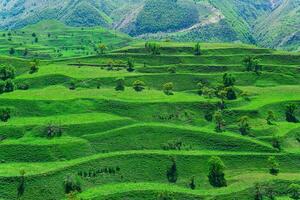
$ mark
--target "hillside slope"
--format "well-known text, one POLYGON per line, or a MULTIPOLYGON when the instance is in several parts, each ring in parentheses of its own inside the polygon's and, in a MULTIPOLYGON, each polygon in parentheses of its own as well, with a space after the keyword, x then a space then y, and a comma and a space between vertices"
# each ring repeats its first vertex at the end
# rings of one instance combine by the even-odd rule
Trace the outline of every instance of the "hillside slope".
POLYGON ((37 0, 4 0, 0 5, 0 29, 14 29, 23 27, 45 19, 56 19, 72 26, 101 26, 116 29, 133 36, 148 39, 164 39, 168 38, 178 41, 193 41, 226 42, 240 42, 256 44, 264 47, 279 48, 291 50, 298 50, 299 42, 299 30, 300 18, 299 14, 300 4, 300 0, 193 0, 180 0, 176 1, 170 0, 97 0, 89 0, 83 1, 77 0, 53 1, 45 0, 41 1, 37 0))

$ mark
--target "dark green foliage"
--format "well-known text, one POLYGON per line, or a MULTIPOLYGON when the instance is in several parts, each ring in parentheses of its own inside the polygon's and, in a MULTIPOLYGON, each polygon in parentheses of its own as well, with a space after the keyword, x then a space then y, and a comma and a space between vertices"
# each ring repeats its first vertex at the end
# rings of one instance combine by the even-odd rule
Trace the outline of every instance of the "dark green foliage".
POLYGON ((173 92, 174 84, 171 82, 167 83, 166 82, 163 86, 163 90, 166 95, 173 95, 173 92))
POLYGON ((160 55, 160 45, 157 43, 150 42, 146 42, 145 45, 146 50, 150 53, 154 55, 160 55))
POLYGON ((263 192, 261 186, 257 184, 255 187, 255 191, 254 200, 263 200, 263 192))
POLYGON ((197 56, 201 55, 201 48, 200 43, 197 43, 195 46, 194 50, 194 54, 197 56))
POLYGON ((192 1, 163 0, 147 0, 143 9, 137 17, 136 24, 136 30, 131 34, 155 33, 161 31, 172 31, 188 27, 192 25, 198 21, 199 17, 198 11, 196 7, 192 1))
POLYGON ((10 119, 11 115, 11 109, 9 108, 0 108, 0 119, 2 122, 6 122, 10 119))
POLYGON ((215 128, 216 132, 222 132, 224 131, 225 121, 223 118, 222 112, 220 111, 216 111, 214 115, 214 121, 215 119, 216 126, 215 128))
POLYGON ((175 74, 176 72, 176 67, 172 66, 174 67, 170 67, 169 66, 168 71, 170 74, 175 74))
POLYGON ((14 48, 12 48, 14 47, 10 48, 9 53, 10 55, 14 55, 15 53, 16 52, 14 48))
POLYGON ((25 191, 25 172, 26 171, 22 170, 20 172, 19 184, 17 188, 17 197, 18 199, 22 197, 25 191))
POLYGON ((81 182, 78 176, 68 175, 65 179, 63 183, 64 187, 64 190, 66 194, 68 194, 72 192, 81 192, 82 190, 81 186, 81 182))
POLYGON ((272 139, 272 146, 276 149, 280 151, 281 149, 281 142, 280 137, 274 135, 272 139))
POLYGON ((286 121, 294 123, 296 123, 300 121, 296 118, 295 113, 297 108, 295 104, 290 104, 286 106, 286 110, 285 113, 286 117, 286 121))
POLYGON ((273 111, 268 111, 268 114, 266 120, 268 125, 272 125, 275 123, 272 121, 275 121, 275 116, 273 111))
POLYGON ((246 71, 252 71, 256 73, 258 76, 262 70, 262 65, 260 64, 260 60, 256 58, 251 56, 248 56, 244 58, 243 62, 246 69, 246 71))
POLYGON ((170 183, 176 183, 178 178, 177 166, 175 158, 172 158, 172 163, 171 165, 167 171, 167 178, 170 183))
POLYGON ((278 175, 279 171, 279 164, 276 159, 275 156, 270 156, 268 159, 268 163, 270 168, 269 173, 270 171, 270 174, 274 175, 278 175))
POLYGON ((75 81, 71 81, 69 84, 69 89, 71 90, 75 90, 76 89, 76 85, 75 81))
POLYGON ((189 187, 193 190, 197 189, 196 188, 195 177, 192 177, 190 183, 189 182, 189 187))
POLYGON ((225 73, 223 76, 223 84, 225 88, 234 86, 234 85, 236 81, 235 77, 231 74, 225 73))
POLYGON ((124 91, 125 89, 125 82, 124 78, 119 78, 117 79, 116 80, 116 85, 115 90, 118 91, 124 91))
POLYGON ((15 87, 15 86, 14 82, 10 79, 9 79, 5 81, 5 85, 4 92, 10 92, 14 91, 15 87))
POLYGON ((29 84, 25 82, 24 83, 20 83, 17 85, 17 89, 22 90, 28 90, 29 88, 29 84))
POLYGON ((15 77, 15 71, 16 71, 14 67, 8 66, 4 66, 6 67, 1 67, 0 70, 0 79, 4 81, 8 79, 14 79, 15 77))
POLYGON ((246 116, 244 116, 240 118, 238 122, 239 130, 242 135, 248 135, 250 134, 250 130, 251 128, 249 124, 249 118, 246 116))
POLYGON ((288 189, 289 194, 290 198, 294 199, 295 200, 299 200, 300 198, 300 185, 298 184, 291 184, 288 189))
POLYGON ((63 133, 63 127, 62 129, 61 125, 57 125, 53 123, 49 123, 49 125, 48 123, 44 130, 44 132, 47 138, 61 137, 63 133))
POLYGON ((208 176, 210 184, 214 187, 223 187, 227 186, 227 181, 226 181, 224 172, 225 166, 222 160, 218 157, 214 156, 215 157, 211 157, 209 161, 209 174, 208 176))
POLYGON ((134 61, 131 59, 130 58, 127 62, 127 71, 129 72, 133 72, 135 70, 134 65, 134 61))
POLYGON ((163 193, 159 193, 157 196, 157 200, 175 200, 174 195, 167 192, 161 192, 163 193))
POLYGON ((144 90, 145 88, 145 83, 143 81, 137 80, 133 83, 133 88, 135 91, 140 92, 144 90))
POLYGON ((227 99, 229 100, 233 100, 237 99, 237 96, 235 91, 233 87, 228 87, 224 89, 227 91, 227 99))

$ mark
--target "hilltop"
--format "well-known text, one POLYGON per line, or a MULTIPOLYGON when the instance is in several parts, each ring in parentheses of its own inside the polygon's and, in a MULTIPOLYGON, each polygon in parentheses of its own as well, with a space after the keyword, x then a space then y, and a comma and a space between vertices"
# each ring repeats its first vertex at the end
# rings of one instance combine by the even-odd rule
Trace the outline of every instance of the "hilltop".
POLYGON ((275 48, 281 48, 289 50, 298 50, 299 42, 299 18, 300 0, 246 0, 177 0, 179 1, 167 0, 163 1, 159 0, 103 0, 73 1, 69 0, 63 1, 39 1, 35 0, 23 1, 12 0, 0 2, 0 16, 2 19, 0 23, 0 28, 12 29, 19 28, 47 19, 55 19, 71 26, 100 26, 111 29, 116 29, 135 37, 158 39, 170 39, 180 41, 188 41, 233 42, 239 41, 240 42, 256 44, 264 47, 275 48))

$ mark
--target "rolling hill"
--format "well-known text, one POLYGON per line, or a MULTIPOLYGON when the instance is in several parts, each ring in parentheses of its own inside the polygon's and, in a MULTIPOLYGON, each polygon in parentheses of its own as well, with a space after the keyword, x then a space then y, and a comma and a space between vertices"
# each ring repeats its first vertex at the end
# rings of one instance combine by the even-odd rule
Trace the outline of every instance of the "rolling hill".
POLYGON ((294 0, 192 0, 180 0, 176 1, 170 0, 163 1, 159 0, 92 0, 82 1, 78 0, 74 1, 70 0, 62 1, 12 0, 8 1, 6 0, 0 3, 0 16, 2 19, 0 23, 0 29, 20 28, 46 19, 54 19, 59 20, 70 26, 99 26, 116 29, 131 35, 146 39, 170 39, 178 41, 187 41, 232 42, 240 41, 238 42, 250 43, 271 48, 281 48, 289 50, 298 50, 299 38, 299 18, 300 0, 294 0))

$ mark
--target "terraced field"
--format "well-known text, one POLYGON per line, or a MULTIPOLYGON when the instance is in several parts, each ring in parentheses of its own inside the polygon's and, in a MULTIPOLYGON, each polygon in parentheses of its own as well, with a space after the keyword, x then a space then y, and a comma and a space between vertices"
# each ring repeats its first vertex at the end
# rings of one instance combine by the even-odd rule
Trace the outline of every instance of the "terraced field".
MULTIPOLYGON (((286 121, 286 106, 290 104, 300 107, 300 55, 239 44, 201 44, 201 55, 194 56, 194 43, 182 43, 160 42, 160 55, 154 55, 145 48, 145 43, 138 43, 95 56, 64 58, 40 61, 38 72, 29 73, 31 62, 22 58, 0 57, 0 62, 6 65, 12 64, 17 70, 14 81, 16 85, 27 84, 29 88, 25 90, 20 89, 0 95, 1 108, 8 107, 11 111, 11 118, 6 122, 0 122, 0 199, 6 200, 17 199, 52 200, 69 198, 89 200, 108 199, 113 200, 136 199, 185 199, 246 200, 255 199, 258 185, 272 192, 279 199, 288 199, 288 188, 291 183, 300 183, 300 124, 286 121), (217 156, 224 162, 227 187, 216 188, 210 185, 208 177, 209 169, 209 159, 213 156, 217 156), (222 87, 225 73, 230 74, 236 79, 233 87, 237 97, 235 100, 222 99, 219 94, 210 90, 222 87), (80 180, 80 193, 65 195, 64 184, 67 177, 74 177, 80 180), (259 74, 247 71, 242 61, 248 56, 259 58, 262 69, 259 74), (168 183, 167 172, 175 158, 178 177, 176 183, 168 183), (273 156, 278 161, 280 170, 278 175, 270 175, 268 159, 273 156), (246 134, 241 134, 242 125, 239 119, 244 116, 248 117, 246 121, 249 127, 246 134), (215 131, 218 119, 214 113, 219 111, 222 117, 222 132, 215 131), (145 82, 144 89, 138 92, 134 90, 133 83, 138 80, 145 82), (124 91, 118 91, 114 88, 121 77, 124 81, 124 91), (172 94, 165 91, 164 83, 173 82, 172 94), (274 116, 268 125, 266 118, 271 110, 274 116), (193 176, 197 188, 191 189, 189 185, 193 176), (128 65, 134 65, 134 70, 129 70, 128 65)), ((296 118, 300 119, 300 112, 298 108, 293 113, 296 118)), ((262 192, 266 199, 270 196, 270 192, 262 192)))

